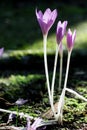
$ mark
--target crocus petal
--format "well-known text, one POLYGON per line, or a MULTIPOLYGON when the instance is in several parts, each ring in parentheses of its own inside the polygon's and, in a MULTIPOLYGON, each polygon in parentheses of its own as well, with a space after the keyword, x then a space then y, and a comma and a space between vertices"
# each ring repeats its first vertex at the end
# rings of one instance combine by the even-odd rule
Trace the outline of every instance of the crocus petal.
POLYGON ((59 44, 61 42, 62 38, 62 27, 58 29, 57 36, 57 43, 59 44))
POLYGON ((36 129, 41 122, 43 120, 39 118, 37 118, 33 124, 31 126, 32 129, 35 130, 36 130, 36 129))
POLYGON ((40 19, 38 19, 39 24, 41 28, 43 34, 46 34, 48 30, 48 26, 50 25, 48 25, 40 19))
POLYGON ((49 8, 47 9, 46 10, 43 16, 43 20, 45 23, 49 23, 48 22, 50 19, 51 14, 51 10, 49 8))
POLYGON ((76 31, 75 29, 72 37, 72 43, 74 44, 76 36, 76 31))
POLYGON ((5 48, 0 48, 0 56, 2 56, 4 49, 5 48))
POLYGON ((35 10, 37 18, 42 18, 43 16, 43 15, 42 11, 37 11, 37 8, 36 11, 35 10))
POLYGON ((53 20, 51 20, 47 23, 47 27, 46 30, 49 31, 53 24, 53 20))
POLYGON ((19 98, 15 103, 15 105, 22 105, 26 103, 27 102, 29 101, 27 100, 26 100, 19 98))
POLYGON ((63 24, 63 36, 66 32, 66 29, 68 22, 69 21, 64 21, 63 24))
POLYGON ((53 20, 53 24, 58 14, 56 9, 54 9, 51 14, 51 19, 53 20))
POLYGON ((42 11, 40 11, 37 13, 40 18, 44 17, 43 16, 43 15, 42 11))

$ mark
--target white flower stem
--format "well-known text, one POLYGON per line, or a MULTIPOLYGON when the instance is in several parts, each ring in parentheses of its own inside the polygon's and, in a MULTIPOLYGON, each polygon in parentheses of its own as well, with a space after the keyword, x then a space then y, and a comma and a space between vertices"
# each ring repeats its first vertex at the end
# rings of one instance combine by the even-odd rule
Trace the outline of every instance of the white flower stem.
POLYGON ((44 35, 43 39, 44 49, 44 59, 45 71, 46 78, 48 91, 49 97, 50 100, 51 92, 50 94, 50 89, 49 76, 48 72, 47 59, 47 46, 46 48, 47 44, 47 35, 44 35))
POLYGON ((63 112, 64 100, 65 93, 65 89, 63 89, 58 103, 58 110, 56 115, 56 119, 60 125, 61 123, 62 125, 62 120, 63 112))
POLYGON ((64 90, 66 88, 67 84, 68 75, 69 69, 70 60, 71 54, 72 51, 69 51, 68 54, 67 65, 66 72, 64 85, 64 90))
POLYGON ((66 88, 66 92, 67 91, 75 95, 79 98, 87 102, 87 99, 73 90, 68 88, 66 88))
POLYGON ((57 44, 56 46, 56 51, 54 63, 53 75, 52 80, 51 90, 52 98, 51 96, 52 100, 51 98, 52 102, 53 104, 53 100, 54 88, 55 80, 56 72, 57 62, 58 58, 58 54, 59 48, 57 44))
POLYGON ((43 39, 44 53, 44 58, 45 72, 47 84, 47 87, 48 91, 49 99, 52 111, 53 111, 54 117, 55 115, 55 113, 53 104, 51 98, 51 93, 49 79, 48 69, 47 60, 47 35, 43 35, 43 39))
POLYGON ((62 53, 60 55, 60 64, 59 77, 59 90, 61 90, 62 77, 62 73, 63 61, 63 50, 62 53))
POLYGON ((58 105, 58 115, 57 113, 56 117, 60 124, 60 121, 62 124, 62 118, 63 112, 64 100, 65 94, 67 83, 68 76, 69 68, 70 61, 71 53, 73 51, 69 51, 68 53, 67 64, 66 72, 64 84, 64 87, 61 94, 58 105))

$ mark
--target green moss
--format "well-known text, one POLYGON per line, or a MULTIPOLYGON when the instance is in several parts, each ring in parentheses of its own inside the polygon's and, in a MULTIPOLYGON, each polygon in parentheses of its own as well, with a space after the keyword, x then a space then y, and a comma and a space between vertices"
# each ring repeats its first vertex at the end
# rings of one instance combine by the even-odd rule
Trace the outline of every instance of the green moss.
MULTIPOLYGON (((42 84, 44 85, 40 84, 44 82, 44 76, 42 75, 36 75, 38 74, 34 75, 32 74, 30 75, 25 76, 21 75, 12 75, 8 78, 1 78, 0 80, 0 84, 2 92, 1 92, 0 96, 5 97, 6 97, 6 99, 14 100, 15 98, 15 100, 20 97, 25 97, 26 99, 30 92, 30 95, 33 95, 31 94, 36 93, 36 96, 38 92, 34 92, 37 90, 41 90, 42 87, 42 90, 45 90, 44 84, 42 84)), ((39 92, 38 96, 40 94, 39 92)))
MULTIPOLYGON (((44 75, 32 74, 28 74, 30 75, 12 75, 7 78, 1 78, 0 81, 0 88, 2 85, 2 88, 4 92, 4 97, 10 101, 12 98, 12 102, 16 101, 19 97, 26 99, 29 99, 29 102, 25 105, 24 105, 19 108, 19 112, 22 112, 27 113, 30 115, 35 116, 35 117, 40 115, 45 112, 50 108, 48 95, 47 90, 47 88, 45 88, 46 84, 45 85, 46 80, 44 75), (29 95, 30 93, 30 97, 29 95)), ((64 119, 63 117, 64 122, 70 124, 75 125, 74 123, 80 124, 85 123, 86 125, 87 121, 87 102, 85 102, 75 97, 72 97, 72 95, 67 93, 65 94, 68 94, 66 98, 65 96, 64 114, 64 119)), ((87 82, 82 80, 79 81, 78 79, 73 79, 73 82, 70 81, 71 85, 74 83, 74 88, 81 94, 86 97, 87 95, 87 82)), ((56 91, 54 97, 56 102, 57 101, 58 101, 57 97, 61 94, 57 93, 56 91)), ((16 112, 16 107, 12 107, 11 110, 15 110, 16 112)), ((50 74, 50 77, 52 77, 52 74, 50 74)), ((58 78, 58 75, 57 76, 58 78)))
POLYGON ((86 112, 87 108, 87 102, 79 102, 79 100, 72 98, 66 98, 66 102, 64 108, 64 120, 67 121, 72 122, 85 123, 83 122, 87 123, 87 117, 86 119, 87 113, 86 115, 87 110, 86 112))
POLYGON ((10 51, 8 56, 11 57, 18 58, 19 59, 25 56, 28 56, 31 55, 29 56, 33 55, 31 56, 38 55, 40 56, 43 55, 43 51, 34 50, 36 51, 34 51, 31 49, 29 50, 23 51, 25 50, 21 51, 23 50, 14 51, 10 51))

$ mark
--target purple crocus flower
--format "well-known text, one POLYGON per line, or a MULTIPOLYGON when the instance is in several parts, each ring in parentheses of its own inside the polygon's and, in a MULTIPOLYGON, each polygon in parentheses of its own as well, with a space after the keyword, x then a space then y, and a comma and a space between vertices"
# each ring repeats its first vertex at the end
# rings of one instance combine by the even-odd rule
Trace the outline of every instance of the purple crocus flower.
POLYGON ((54 23, 57 16, 57 10, 56 9, 52 11, 48 8, 47 8, 45 12, 44 11, 44 15, 41 10, 39 11, 38 12, 36 8, 36 16, 42 31, 43 35, 49 34, 48 33, 48 32, 54 23))
POLYGON ((19 106, 24 104, 29 101, 27 100, 25 100, 21 98, 20 98, 15 102, 16 103, 14 104, 19 106))
POLYGON ((66 21, 65 20, 62 24, 61 21, 59 21, 57 25, 56 36, 57 42, 59 45, 62 40, 64 36, 66 31, 66 27, 68 22, 66 21))
POLYGON ((43 119, 37 118, 32 125, 31 124, 29 118, 27 118, 27 130, 36 130, 38 127, 42 120, 43 119))
POLYGON ((74 30, 73 35, 70 29, 68 29, 67 36, 67 46, 69 51, 71 51, 74 45, 75 40, 76 36, 76 30, 74 30))
POLYGON ((0 56, 2 56, 4 49, 5 48, 0 48, 0 56))

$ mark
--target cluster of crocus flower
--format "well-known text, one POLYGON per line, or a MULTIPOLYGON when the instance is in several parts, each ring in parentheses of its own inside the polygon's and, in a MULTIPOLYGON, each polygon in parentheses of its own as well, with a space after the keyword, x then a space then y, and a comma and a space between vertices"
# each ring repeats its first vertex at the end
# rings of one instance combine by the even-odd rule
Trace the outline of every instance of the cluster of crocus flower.
POLYGON ((64 102, 65 92, 68 91, 71 93, 75 94, 77 96, 85 101, 87 101, 84 97, 80 95, 76 92, 75 91, 68 88, 67 87, 67 83, 69 68, 71 53, 74 46, 76 35, 76 30, 74 30, 73 34, 71 30, 72 29, 68 29, 67 33, 66 31, 66 28, 68 23, 69 22, 65 21, 63 23, 60 21, 58 22, 56 32, 56 41, 57 41, 55 57, 54 63, 54 67, 52 80, 52 84, 50 86, 49 77, 48 69, 47 58, 47 39, 48 33, 50 29, 54 23, 57 17, 57 11, 55 8, 52 12, 48 7, 44 13, 44 15, 41 10, 39 11, 38 12, 36 8, 36 13, 37 21, 38 21, 42 31, 43 37, 44 54, 44 58, 45 72, 47 84, 49 99, 51 107, 52 110, 55 118, 58 122, 58 123, 62 123, 63 111, 64 102), (56 70, 57 66, 58 54, 60 54, 60 68, 59 85, 59 89, 61 89, 62 73, 62 68, 63 60, 62 62, 63 56, 63 48, 62 41, 65 34, 66 34, 67 49, 68 51, 67 64, 65 77, 64 86, 62 90, 58 104, 58 109, 57 113, 55 112, 53 99, 54 89, 55 82, 56 70))
MULTIPOLYGON (((52 111, 54 115, 55 120, 59 122, 57 123, 62 123, 63 117, 63 108, 65 101, 64 102, 65 92, 67 91, 74 94, 85 101, 87 101, 87 99, 82 96, 73 90, 68 88, 67 87, 67 83, 69 68, 71 53, 74 46, 76 35, 76 30, 72 33, 71 29, 67 29, 69 30, 66 32, 66 28, 68 23, 67 21, 61 22, 60 20, 57 25, 56 34, 56 42, 57 40, 56 49, 54 64, 54 68, 53 71, 52 82, 50 86, 49 77, 48 69, 47 58, 47 39, 48 33, 55 21, 57 17, 57 11, 56 9, 52 11, 49 8, 47 8, 43 15, 42 11, 37 11, 37 8, 36 11, 36 16, 42 31, 43 37, 44 55, 44 59, 45 71, 47 84, 49 99, 52 111), (59 53, 60 57, 60 67, 59 84, 59 91, 61 88, 62 77, 62 73, 63 55, 63 47, 62 40, 66 33, 67 50, 68 51, 67 62, 65 78, 64 84, 58 103, 57 112, 55 111, 54 104, 54 100, 53 102, 54 96, 54 89, 56 73, 57 64, 58 56, 59 53)), ((25 117, 27 119, 27 123, 26 130, 35 130, 42 125, 43 126, 44 124, 41 118, 37 118, 32 124, 29 120, 34 118, 28 115, 29 114, 20 113, 13 111, 13 112, 8 110, 0 109, 1 112, 5 112, 10 113, 8 121, 8 123, 13 120, 13 119, 16 115, 21 117, 25 117)), ((18 106, 22 105, 28 101, 29 100, 19 99, 13 104, 18 106)), ((2 56, 4 49, 5 48, 0 48, 0 56, 2 56)), ((20 128, 16 127, 15 126, 16 130, 21 130, 20 128)))

